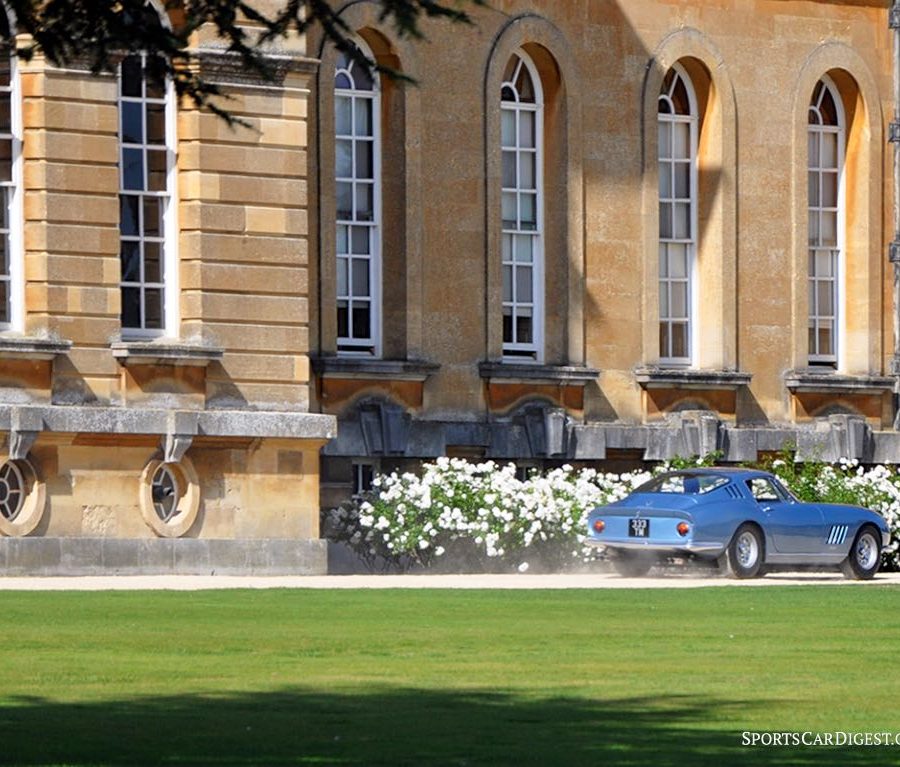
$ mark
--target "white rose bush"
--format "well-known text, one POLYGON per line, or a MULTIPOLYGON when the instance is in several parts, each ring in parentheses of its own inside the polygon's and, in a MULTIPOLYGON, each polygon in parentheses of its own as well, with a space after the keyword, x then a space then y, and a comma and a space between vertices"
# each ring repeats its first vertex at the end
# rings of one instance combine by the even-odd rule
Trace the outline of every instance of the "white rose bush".
MULTIPOLYGON (((672 464, 659 465, 653 472, 635 471, 617 474, 564 466, 541 473, 534 470, 526 479, 517 478, 515 465, 490 462, 472 463, 463 459, 441 458, 422 466, 420 474, 394 473, 376 476, 371 490, 325 516, 326 536, 347 545, 371 568, 406 570, 414 566, 429 567, 451 552, 475 568, 524 572, 537 562, 541 569, 562 570, 602 557, 602 553, 583 545, 587 513, 593 508, 620 499, 658 472, 673 468, 672 464)), ((802 499, 862 505, 884 515, 895 535, 885 553, 885 564, 894 568, 900 567, 900 471, 880 465, 866 469, 851 461, 838 464, 795 464, 788 454, 763 466, 778 475, 802 499)), ((677 466, 710 464, 715 456, 677 461, 677 466)))

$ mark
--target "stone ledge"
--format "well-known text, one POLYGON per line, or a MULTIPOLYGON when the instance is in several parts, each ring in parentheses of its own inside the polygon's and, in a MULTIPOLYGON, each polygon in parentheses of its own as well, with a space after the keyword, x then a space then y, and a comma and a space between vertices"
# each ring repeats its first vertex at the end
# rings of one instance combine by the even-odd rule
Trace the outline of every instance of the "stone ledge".
POLYGON ((280 411, 238 411, 234 410, 206 411, 172 410, 144 408, 67 406, 0 405, 0 432, 8 432, 18 424, 28 424, 29 431, 70 433, 168 435, 173 433, 211 436, 326 440, 335 437, 337 429, 335 416, 302 412, 280 411))
POLYGON ((163 340, 159 341, 122 341, 111 343, 110 348, 113 355, 124 366, 143 365, 167 365, 205 367, 214 361, 221 360, 225 350, 216 347, 163 340))
POLYGON ((596 369, 583 366, 565 365, 550 365, 483 361, 478 364, 480 378, 506 383, 543 383, 547 384, 583 386, 589 382, 597 379, 600 371, 596 369))
POLYGON ((750 383, 753 374, 738 371, 659 367, 655 366, 638 367, 634 371, 635 380, 643 388, 666 388, 720 390, 735 390, 750 383))
POLYGON ((327 543, 320 539, 229 539, 155 538, 141 539, 24 537, 20 538, 0 538, 0 576, 167 575, 321 575, 327 573, 327 543))
POLYGON ((322 378, 364 379, 381 378, 389 380, 400 380, 422 382, 439 369, 440 364, 419 360, 390 360, 359 357, 347 357, 331 356, 311 359, 313 371, 322 378))
POLYGON ((797 392, 845 394, 882 394, 892 391, 894 386, 894 379, 884 376, 864 376, 840 374, 831 370, 825 370, 804 368, 787 371, 784 376, 786 387, 793 392, 797 392))
POLYGON ((34 337, 15 335, 0 335, 0 359, 17 359, 41 361, 49 361, 60 355, 67 353, 72 345, 72 341, 38 337, 34 337))

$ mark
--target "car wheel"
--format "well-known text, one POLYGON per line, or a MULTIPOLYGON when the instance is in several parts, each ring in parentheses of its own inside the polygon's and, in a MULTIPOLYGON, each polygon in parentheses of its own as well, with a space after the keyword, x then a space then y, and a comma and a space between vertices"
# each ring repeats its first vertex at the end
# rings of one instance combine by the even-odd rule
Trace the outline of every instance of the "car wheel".
POLYGON ((880 566, 881 556, 881 535, 876 529, 870 526, 865 526, 857 533, 847 558, 841 563, 841 569, 845 576, 852 579, 865 580, 873 578, 880 566))
POLYGON ((726 551, 726 562, 729 573, 736 578, 743 579, 752 578, 762 574, 762 567, 764 556, 764 543, 761 530, 755 525, 745 523, 739 527, 732 539, 726 551))
POLYGON ((640 577, 645 576, 656 562, 656 560, 653 556, 643 552, 628 552, 620 551, 612 560, 613 567, 620 576, 627 577, 640 577))

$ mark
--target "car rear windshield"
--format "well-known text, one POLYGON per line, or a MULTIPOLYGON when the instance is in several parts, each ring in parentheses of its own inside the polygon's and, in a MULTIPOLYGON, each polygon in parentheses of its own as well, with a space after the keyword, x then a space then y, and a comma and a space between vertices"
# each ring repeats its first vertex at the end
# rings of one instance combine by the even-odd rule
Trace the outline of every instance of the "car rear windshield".
POLYGON ((640 487, 636 492, 647 493, 664 493, 698 495, 710 492, 731 482, 727 477, 715 474, 663 474, 640 487))

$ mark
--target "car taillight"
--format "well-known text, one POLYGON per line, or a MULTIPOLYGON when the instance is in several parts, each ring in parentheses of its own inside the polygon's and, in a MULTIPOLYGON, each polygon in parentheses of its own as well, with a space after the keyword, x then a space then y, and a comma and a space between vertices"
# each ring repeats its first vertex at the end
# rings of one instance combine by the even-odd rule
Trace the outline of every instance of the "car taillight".
POLYGON ((597 519, 593 524, 593 528, 596 533, 602 533, 605 529, 605 522, 601 519, 597 519))
POLYGON ((687 535, 690 531, 690 525, 685 522, 681 522, 677 525, 676 529, 679 535, 683 537, 687 535))

